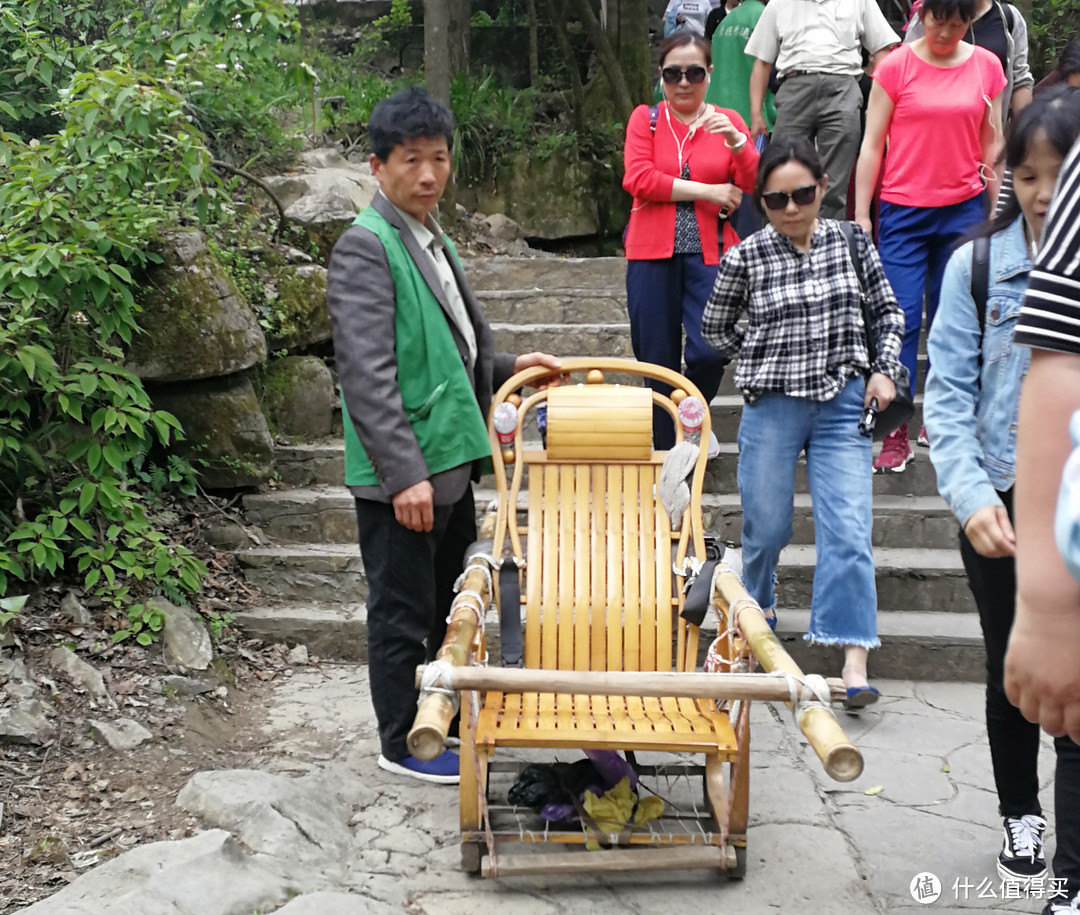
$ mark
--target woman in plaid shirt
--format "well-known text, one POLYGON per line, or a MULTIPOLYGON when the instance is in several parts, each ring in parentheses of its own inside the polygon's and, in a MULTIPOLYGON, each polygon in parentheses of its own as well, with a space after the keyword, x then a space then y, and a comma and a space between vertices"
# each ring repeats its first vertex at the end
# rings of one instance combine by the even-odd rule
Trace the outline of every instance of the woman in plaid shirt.
POLYGON ((703 321, 703 337, 723 355, 738 362, 734 380, 746 399, 740 424, 738 478, 743 514, 742 541, 745 585, 770 619, 775 620, 775 573, 781 551, 792 538, 795 465, 805 450, 814 515, 817 558, 808 641, 845 647, 843 678, 848 689, 848 708, 860 708, 877 700, 878 692, 867 683, 867 651, 877 646, 875 577, 871 544, 872 510, 872 442, 858 433, 863 407, 875 398, 884 410, 907 377, 899 357, 905 322, 868 234, 856 227, 856 250, 862 262, 865 290, 861 288, 846 239, 837 222, 818 218, 826 180, 818 155, 806 138, 794 137, 773 141, 760 160, 755 196, 770 224, 724 254, 703 321), (860 296, 866 296, 877 353, 873 366, 868 361, 860 296), (749 315, 745 328, 737 324, 744 311, 749 315))

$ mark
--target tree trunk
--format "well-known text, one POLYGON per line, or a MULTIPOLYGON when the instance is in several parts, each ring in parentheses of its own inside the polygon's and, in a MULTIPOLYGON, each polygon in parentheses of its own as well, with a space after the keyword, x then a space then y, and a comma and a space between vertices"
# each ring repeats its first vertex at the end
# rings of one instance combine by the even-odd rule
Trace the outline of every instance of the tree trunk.
POLYGON ((469 67, 469 47, 471 16, 471 0, 449 0, 446 4, 449 8, 449 50, 451 78, 461 72, 467 72, 469 67))
POLYGON ((634 107, 622 68, 609 40, 592 8, 590 0, 571 0, 571 7, 583 24, 588 38, 594 49, 611 89, 617 118, 625 124, 634 107))
POLYGON ((539 76, 538 45, 538 26, 536 0, 527 0, 527 9, 529 28, 529 64, 530 86, 534 87, 538 86, 539 76))
POLYGON ((648 0, 609 0, 609 16, 608 37, 615 44, 631 100, 635 104, 646 104, 651 101, 654 78, 651 65, 648 0))
POLYGON ((450 44, 450 12, 448 3, 443 0, 424 0, 424 11, 425 75, 427 91, 430 95, 449 106, 450 100, 451 59, 450 44))
POLYGON ((584 130, 585 122, 585 95, 578 65, 566 31, 566 12, 564 0, 544 0, 548 16, 555 33, 557 43, 567 69, 572 99, 572 115, 575 129, 580 132, 584 130))

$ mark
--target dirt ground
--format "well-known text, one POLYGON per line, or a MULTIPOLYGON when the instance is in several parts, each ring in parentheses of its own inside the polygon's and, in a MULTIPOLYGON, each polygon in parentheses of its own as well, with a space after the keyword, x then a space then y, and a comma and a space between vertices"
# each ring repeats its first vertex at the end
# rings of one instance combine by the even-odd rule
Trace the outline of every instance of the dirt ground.
POLYGON ((194 834, 196 821, 175 805, 176 794, 194 772, 208 769, 257 767, 281 735, 268 736, 260 727, 274 681, 292 674, 285 647, 226 640, 218 646, 217 668, 202 676, 215 690, 197 697, 182 697, 164 688, 160 679, 170 673, 161 661, 161 647, 113 646, 103 632, 83 631, 82 637, 73 640, 67 626, 52 630, 47 619, 21 637, 25 666, 56 710, 56 738, 47 746, 0 744, 0 913, 12 913, 53 893, 88 868, 136 845, 194 834), (49 667, 46 657, 56 644, 73 644, 78 654, 103 672, 114 705, 76 690, 49 667), (134 750, 118 751, 93 738, 87 719, 114 720, 119 717, 135 719, 152 733, 154 740, 134 750))

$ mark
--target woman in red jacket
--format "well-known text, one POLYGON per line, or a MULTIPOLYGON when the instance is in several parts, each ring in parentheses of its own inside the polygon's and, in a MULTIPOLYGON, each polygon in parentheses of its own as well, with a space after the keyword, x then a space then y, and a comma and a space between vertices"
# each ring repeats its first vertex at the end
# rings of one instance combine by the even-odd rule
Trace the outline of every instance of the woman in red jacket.
MULTIPOLYGON (((680 371, 682 363, 682 327, 686 326, 686 374, 709 401, 717 394, 726 361, 701 338, 701 316, 713 286, 721 253, 721 225, 725 249, 739 240, 725 218, 754 187, 759 157, 744 122, 736 112, 704 103, 711 72, 711 46, 704 38, 682 30, 663 40, 658 53, 666 101, 653 107, 638 105, 628 121, 624 151, 624 187, 634 198, 626 239, 628 307, 634 353, 638 359, 680 371)), ((653 430, 657 449, 671 448, 675 432, 666 414, 659 414, 653 430)))

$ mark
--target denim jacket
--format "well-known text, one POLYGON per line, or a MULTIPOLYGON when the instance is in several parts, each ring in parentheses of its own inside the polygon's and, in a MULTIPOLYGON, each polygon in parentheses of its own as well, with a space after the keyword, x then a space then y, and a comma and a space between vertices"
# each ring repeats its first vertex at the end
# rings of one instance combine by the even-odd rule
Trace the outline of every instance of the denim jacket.
POLYGON ((930 365, 924 400, 924 418, 931 444, 930 457, 936 471, 939 491, 963 526, 979 508, 1000 503, 997 492, 1008 490, 1014 483, 1017 417, 1021 384, 1030 360, 1030 349, 1013 344, 1014 332, 1031 267, 1021 216, 991 238, 988 302, 980 373, 979 364, 979 326, 971 291, 972 243, 965 244, 953 254, 945 270, 939 306, 928 341, 930 365))

